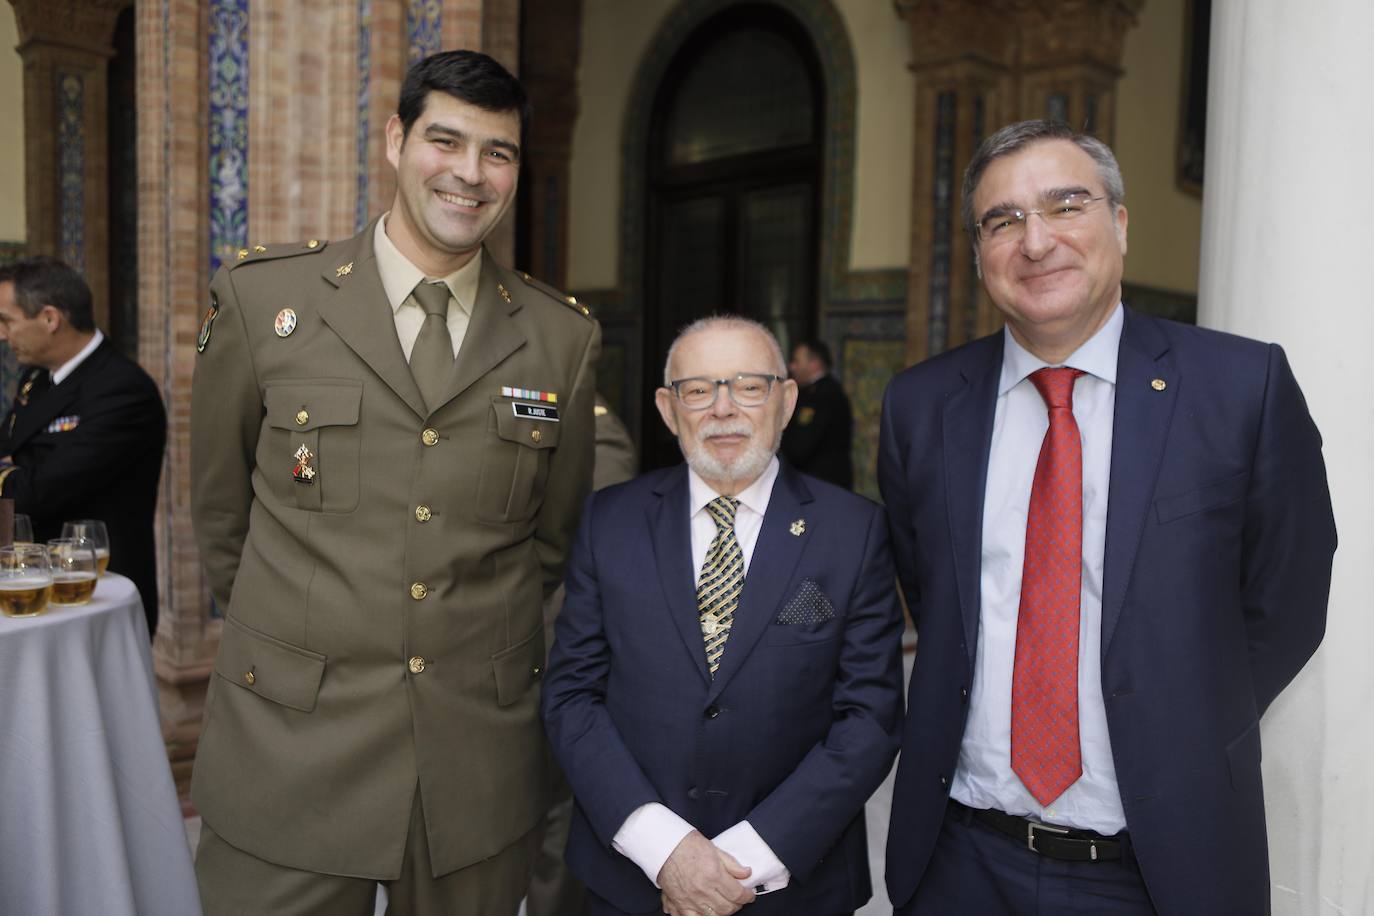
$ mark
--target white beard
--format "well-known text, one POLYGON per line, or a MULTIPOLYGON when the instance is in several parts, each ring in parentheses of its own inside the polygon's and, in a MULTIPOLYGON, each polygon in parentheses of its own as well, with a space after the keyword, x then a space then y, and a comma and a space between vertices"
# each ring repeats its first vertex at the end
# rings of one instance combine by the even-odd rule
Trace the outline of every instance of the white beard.
POLYGON ((696 448, 690 451, 679 439, 680 447, 689 466, 702 478, 709 481, 730 482, 751 482, 764 472, 780 445, 781 433, 768 449, 755 438, 753 428, 746 422, 733 423, 704 421, 698 429, 698 443, 696 448), (704 445, 705 439, 717 435, 740 435, 749 437, 747 445, 739 455, 727 462, 712 454, 704 445))

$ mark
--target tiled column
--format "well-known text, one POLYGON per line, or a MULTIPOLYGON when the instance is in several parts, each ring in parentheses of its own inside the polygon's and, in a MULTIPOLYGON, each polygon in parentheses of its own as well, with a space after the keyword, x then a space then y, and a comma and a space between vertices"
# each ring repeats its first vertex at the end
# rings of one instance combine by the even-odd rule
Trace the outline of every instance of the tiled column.
POLYGON ((59 256, 83 273, 93 291, 96 322, 108 328, 109 292, 108 249, 107 64, 113 53, 111 42, 116 15, 133 0, 10 0, 15 12, 24 76, 24 91, 27 251, 59 256))
POLYGON ((1374 593, 1374 487, 1368 466, 1374 451, 1374 419, 1366 394, 1374 329, 1374 297, 1367 279, 1368 236, 1363 215, 1374 210, 1374 187, 1368 181, 1370 150, 1374 149, 1373 60, 1366 49, 1374 30, 1374 6, 1363 0, 1330 0, 1320 5, 1254 0, 1213 6, 1198 323, 1283 345, 1324 439, 1324 451, 1339 536, 1324 644, 1262 719, 1263 763, 1273 908, 1276 915, 1368 912, 1374 897, 1374 835, 1368 827, 1374 788, 1374 743, 1368 723, 1374 684, 1368 657, 1374 638, 1369 596, 1374 593))

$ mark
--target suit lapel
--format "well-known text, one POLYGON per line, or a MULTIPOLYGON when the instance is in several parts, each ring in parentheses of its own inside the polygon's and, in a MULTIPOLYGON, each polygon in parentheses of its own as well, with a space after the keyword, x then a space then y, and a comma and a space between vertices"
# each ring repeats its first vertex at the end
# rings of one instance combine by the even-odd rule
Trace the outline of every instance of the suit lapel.
POLYGON ((1127 310, 1119 349, 1104 556, 1101 656, 1105 659, 1120 616, 1144 524, 1152 499, 1177 396, 1182 383, 1181 373, 1170 354, 1168 342, 1153 320, 1127 310), (1152 383, 1157 378, 1165 383, 1164 390, 1156 390, 1152 383))
MULTIPOLYGON (((798 562, 808 542, 808 534, 793 535, 790 529, 794 522, 805 517, 805 506, 813 499, 803 480, 785 463, 779 469, 749 566, 739 604, 723 654, 709 693, 709 699, 714 700, 739 670, 777 613, 798 562)), ((698 630, 697 640, 701 644, 702 639, 698 630)))
MULTIPOLYGON (((64 414, 77 399, 80 386, 85 377, 99 371, 108 359, 113 347, 109 339, 105 338, 88 357, 81 362, 59 385, 47 385, 41 392, 36 391, 31 396, 28 404, 22 408, 15 406, 15 427, 9 434, 9 449, 11 454, 30 438, 44 429, 51 421, 64 414)), ((37 369, 39 377, 48 370, 37 369)))
POLYGON ((660 583, 667 611, 703 681, 709 684, 711 680, 705 654, 704 641, 701 633, 695 597, 695 572, 692 568, 692 557, 690 535, 688 474, 685 463, 674 469, 656 489, 659 499, 646 508, 660 583))
POLYGON ((946 396, 943 417, 944 460, 948 521, 969 666, 973 665, 979 624, 981 585, 982 520, 993 423, 1004 342, 1000 333, 983 339, 968 360, 963 372, 965 385, 946 396))
POLYGON ((412 375, 397 335, 394 316, 381 281, 372 244, 375 219, 362 233, 340 244, 338 253, 321 275, 335 290, 332 296, 327 296, 320 309, 321 319, 422 419, 429 415, 412 375))

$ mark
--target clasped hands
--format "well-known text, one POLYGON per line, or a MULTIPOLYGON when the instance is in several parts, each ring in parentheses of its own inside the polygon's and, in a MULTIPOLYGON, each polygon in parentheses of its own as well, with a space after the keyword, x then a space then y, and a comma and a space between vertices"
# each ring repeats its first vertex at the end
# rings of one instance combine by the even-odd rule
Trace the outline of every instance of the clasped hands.
POLYGON ((754 892, 739 883, 750 876, 752 869, 742 865, 730 855, 714 845, 699 831, 692 830, 678 845, 665 862, 658 875, 664 912, 670 916, 729 916, 756 899, 754 892))

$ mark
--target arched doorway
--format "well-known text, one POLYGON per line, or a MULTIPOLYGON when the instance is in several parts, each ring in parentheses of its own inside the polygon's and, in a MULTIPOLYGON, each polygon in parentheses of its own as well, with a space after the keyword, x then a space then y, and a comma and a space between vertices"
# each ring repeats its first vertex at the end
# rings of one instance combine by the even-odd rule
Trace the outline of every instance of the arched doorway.
MULTIPOLYGON (((700 25, 678 50, 658 86, 647 151, 646 242, 643 342, 645 392, 662 384, 662 359, 676 330, 696 318, 718 312, 743 314, 768 325, 786 346, 815 331, 818 308, 819 212, 825 96, 817 53, 803 25, 781 8, 772 5, 743 4, 726 9, 700 25)), ((651 399, 645 399, 643 461, 646 469, 674 463, 681 458, 675 442, 658 418, 651 399)))

